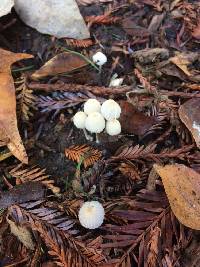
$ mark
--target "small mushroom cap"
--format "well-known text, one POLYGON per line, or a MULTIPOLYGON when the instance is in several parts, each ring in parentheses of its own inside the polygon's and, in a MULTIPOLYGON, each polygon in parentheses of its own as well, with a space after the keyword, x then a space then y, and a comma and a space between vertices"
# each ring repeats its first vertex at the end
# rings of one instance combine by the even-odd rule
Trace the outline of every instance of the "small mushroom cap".
POLYGON ((121 112, 121 108, 117 102, 111 99, 110 99, 108 100, 107 100, 102 104, 101 109, 101 113, 106 120, 110 120, 117 119, 120 117, 121 112))
POLYGON ((116 79, 112 79, 110 82, 109 87, 117 87, 122 85, 124 78, 114 78, 116 79))
POLYGON ((84 227, 89 229, 93 229, 97 228, 101 226, 103 222, 105 214, 102 204, 97 201, 88 201, 83 204, 79 211, 79 218, 80 224, 84 227))
POLYGON ((99 101, 95 99, 90 98, 92 99, 87 100, 84 105, 84 111, 88 116, 91 113, 96 112, 100 112, 101 108, 101 105, 99 101))
POLYGON ((73 118, 73 122, 76 127, 80 129, 84 129, 85 127, 85 123, 87 116, 84 112, 80 111, 76 113, 73 118))
POLYGON ((112 120, 108 121, 107 120, 106 127, 106 132, 110 135, 112 136, 117 135, 121 133, 121 125, 119 121, 115 119, 112 120))
POLYGON ((99 66, 100 66, 104 65, 107 61, 107 59, 106 55, 99 51, 100 52, 95 53, 92 58, 93 62, 99 66))
POLYGON ((87 118, 86 119, 85 123, 85 127, 89 132, 94 133, 99 133, 103 131, 105 127, 105 121, 103 117, 100 113, 96 112, 92 112, 94 113, 89 114, 87 118))

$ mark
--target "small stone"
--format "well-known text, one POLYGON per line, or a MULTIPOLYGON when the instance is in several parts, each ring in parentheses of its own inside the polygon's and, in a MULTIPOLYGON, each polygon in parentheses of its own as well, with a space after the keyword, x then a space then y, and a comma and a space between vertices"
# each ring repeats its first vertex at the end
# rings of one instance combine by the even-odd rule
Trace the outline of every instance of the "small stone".
POLYGON ((15 0, 15 9, 18 14, 23 21, 28 25, 36 29, 40 32, 46 34, 52 35, 58 38, 63 38, 65 37, 77 39, 86 39, 90 37, 90 35, 85 23, 81 15, 77 4, 75 0, 27 0, 29 1, 21 0, 15 0))
POLYGON ((0 17, 4 16, 5 15, 6 15, 11 12, 11 8, 12 8, 14 4, 14 0, 1 0, 0 3, 0 17))

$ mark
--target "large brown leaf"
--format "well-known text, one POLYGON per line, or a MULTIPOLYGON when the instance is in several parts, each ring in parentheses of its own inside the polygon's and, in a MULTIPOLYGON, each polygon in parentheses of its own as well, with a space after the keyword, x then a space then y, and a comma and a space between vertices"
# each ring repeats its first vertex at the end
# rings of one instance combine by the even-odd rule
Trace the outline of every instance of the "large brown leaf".
POLYGON ((161 178, 172 209, 175 215, 179 220, 183 224, 193 229, 200 230, 200 197, 199 199, 200 193, 200 174, 196 172, 192 169, 184 165, 180 164, 162 166, 155 164, 154 167, 156 171, 160 176, 161 178))
POLYGON ((20 136, 18 130, 17 123, 16 110, 16 106, 15 89, 11 73, 10 66, 15 62, 19 60, 24 59, 31 58, 33 55, 18 53, 12 53, 12 52, 0 49, 0 59, 1 57, 0 64, 0 139, 6 142, 8 147, 15 157, 17 157, 21 162, 27 163, 28 159, 20 136))
POLYGON ((67 52, 63 52, 63 53, 57 55, 44 64, 41 68, 34 73, 33 72, 32 78, 34 79, 38 79, 43 78, 47 76, 51 76, 56 75, 63 73, 70 72, 74 70, 78 69, 89 64, 84 58, 79 55, 72 53, 67 52))
POLYGON ((192 134, 193 138, 194 138, 197 145, 200 149, 200 101, 198 98, 194 98, 181 105, 178 111, 180 119, 186 126, 192 134))

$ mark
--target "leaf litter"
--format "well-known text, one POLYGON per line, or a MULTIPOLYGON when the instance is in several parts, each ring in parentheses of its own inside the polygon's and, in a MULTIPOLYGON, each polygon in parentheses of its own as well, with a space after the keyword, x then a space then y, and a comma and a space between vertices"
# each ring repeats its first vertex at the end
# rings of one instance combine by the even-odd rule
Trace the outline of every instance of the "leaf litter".
POLYGON ((6 134, 4 127, 1 127, 1 146, 17 141, 10 136, 20 132, 29 158, 29 165, 19 164, 19 160, 26 162, 24 147, 16 153, 10 150, 18 159, 11 157, 7 150, 2 148, 1 165, 1 221, 1 255, 0 259, 5 266, 20 264, 34 267, 38 262, 42 266, 94 266, 125 267, 138 266, 178 266, 187 267, 200 260, 197 252, 192 262, 186 251, 198 249, 199 245, 197 233, 192 229, 199 229, 199 214, 198 199, 200 163, 199 142, 199 46, 198 42, 199 14, 199 5, 194 1, 159 1, 149 0, 128 2, 108 1, 79 1, 81 14, 87 23, 91 38, 86 40, 70 39, 57 39, 53 36, 45 36, 21 23, 14 13, 0 20, 0 43, 2 48, 17 52, 27 52, 35 56, 30 65, 28 61, 18 63, 13 67, 8 65, 7 77, 12 78, 12 97, 8 97, 12 115, 5 112, 5 99, 2 98, 2 123, 10 130, 10 119, 15 120, 15 128, 6 134), (83 110, 84 102, 91 98, 96 99, 102 104, 106 99, 112 98, 121 105, 122 112, 120 118, 122 129, 120 135, 110 136, 105 131, 99 134, 99 143, 87 141, 81 131, 73 126, 72 118, 77 111, 83 110), (100 228, 91 231, 82 227, 78 219, 78 213, 83 202, 92 200, 101 202, 105 211, 105 219, 100 228), (109 60, 100 68, 92 62, 92 56, 99 51, 103 52, 109 60), (122 86, 108 87, 114 76, 124 81, 122 86), (15 229, 10 232, 9 221, 15 229), (32 239, 34 246, 29 247, 32 239), (25 232, 25 240, 21 237, 25 232))

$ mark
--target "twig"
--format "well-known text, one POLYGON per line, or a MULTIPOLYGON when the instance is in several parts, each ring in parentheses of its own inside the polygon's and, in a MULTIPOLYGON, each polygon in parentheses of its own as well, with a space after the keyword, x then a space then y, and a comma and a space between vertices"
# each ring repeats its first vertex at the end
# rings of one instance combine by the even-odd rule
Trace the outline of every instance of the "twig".
MULTIPOLYGON (((91 92, 94 94, 103 96, 101 94, 105 95, 129 93, 130 94, 150 94, 148 90, 144 89, 136 89, 132 87, 134 86, 123 86, 112 88, 106 87, 102 87, 85 85, 69 83, 69 84, 64 83, 50 84, 34 83, 32 82, 27 85, 30 89, 38 90, 42 90, 47 92, 54 91, 58 91, 79 92, 91 92)), ((200 98, 200 93, 191 93, 172 91, 162 90, 157 91, 162 95, 172 96, 176 96, 184 98, 191 98, 193 97, 200 98)))
POLYGON ((31 89, 38 90, 42 90, 47 92, 54 91, 59 91, 78 92, 91 92, 94 94, 103 96, 102 95, 102 94, 106 95, 115 94, 120 94, 125 93, 131 90, 132 90, 132 86, 123 86, 115 88, 103 87, 96 86, 92 86, 76 84, 67 84, 63 83, 55 84, 47 84, 33 83, 29 83, 28 86, 31 89))

